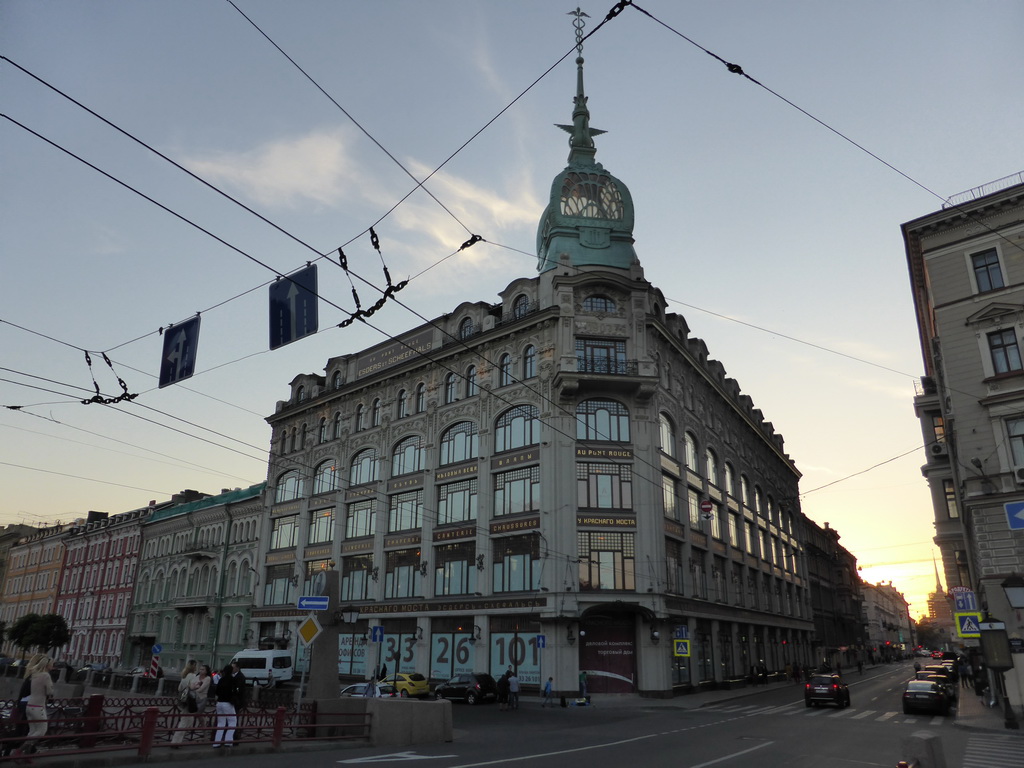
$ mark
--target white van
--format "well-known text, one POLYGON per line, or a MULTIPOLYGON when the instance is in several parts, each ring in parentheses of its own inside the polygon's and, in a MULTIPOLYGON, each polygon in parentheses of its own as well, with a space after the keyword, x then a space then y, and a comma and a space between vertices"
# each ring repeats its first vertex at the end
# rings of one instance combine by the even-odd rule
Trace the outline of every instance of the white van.
POLYGON ((293 664, 291 653, 286 650, 269 650, 245 649, 237 652, 232 659, 232 663, 237 663, 247 682, 258 685, 267 685, 272 686, 285 681, 290 681, 293 676, 293 664))

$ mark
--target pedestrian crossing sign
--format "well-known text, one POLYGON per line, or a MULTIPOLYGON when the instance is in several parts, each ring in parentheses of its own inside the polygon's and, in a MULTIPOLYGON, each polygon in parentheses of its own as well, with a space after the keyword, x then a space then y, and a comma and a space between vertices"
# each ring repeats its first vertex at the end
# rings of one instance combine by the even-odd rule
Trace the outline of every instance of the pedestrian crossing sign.
POLYGON ((957 612, 955 616, 958 636, 962 638, 980 638, 980 625, 982 617, 981 612, 957 612))
POLYGON ((690 639, 680 639, 676 638, 673 639, 674 649, 674 656, 679 657, 688 657, 691 655, 690 648, 690 639))

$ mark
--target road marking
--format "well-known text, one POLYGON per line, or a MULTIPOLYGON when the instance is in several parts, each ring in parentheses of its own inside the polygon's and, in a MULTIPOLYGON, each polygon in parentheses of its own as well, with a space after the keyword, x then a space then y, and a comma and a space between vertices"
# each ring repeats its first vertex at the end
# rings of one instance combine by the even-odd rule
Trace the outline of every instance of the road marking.
POLYGON ((853 719, 862 719, 870 716, 877 712, 873 710, 866 710, 854 716, 853 719))
POLYGON ((885 713, 877 718, 877 721, 884 721, 889 719, 897 715, 898 713, 894 711, 890 711, 885 713))
POLYGON ((839 718, 851 714, 852 710, 848 708, 843 708, 832 714, 828 716, 831 718, 839 718))
POLYGON ((774 742, 766 742, 744 750, 706 762, 691 766, 690 768, 705 768, 709 766, 747 754, 761 748, 771 745, 774 742))
POLYGON ((419 760, 430 759, 453 758, 458 756, 454 754, 446 755, 420 755, 410 751, 402 752, 336 761, 340 763, 367 763, 396 761, 419 760))
POLYGON ((823 715, 825 712, 825 710, 819 708, 811 711, 807 713, 806 717, 814 717, 823 715))

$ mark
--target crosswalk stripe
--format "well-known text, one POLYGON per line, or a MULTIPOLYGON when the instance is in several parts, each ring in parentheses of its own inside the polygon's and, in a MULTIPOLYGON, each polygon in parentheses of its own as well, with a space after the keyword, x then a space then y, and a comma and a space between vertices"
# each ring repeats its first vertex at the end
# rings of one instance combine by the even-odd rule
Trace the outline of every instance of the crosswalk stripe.
POLYGON ((877 712, 873 710, 866 710, 859 713, 852 718, 855 719, 862 719, 871 716, 877 712))
POLYGON ((885 713, 876 719, 879 721, 884 721, 889 719, 897 715, 898 713, 894 711, 890 711, 885 713))
POLYGON ((849 715, 853 711, 849 708, 841 709, 834 713, 828 716, 831 718, 838 718, 843 717, 849 715))

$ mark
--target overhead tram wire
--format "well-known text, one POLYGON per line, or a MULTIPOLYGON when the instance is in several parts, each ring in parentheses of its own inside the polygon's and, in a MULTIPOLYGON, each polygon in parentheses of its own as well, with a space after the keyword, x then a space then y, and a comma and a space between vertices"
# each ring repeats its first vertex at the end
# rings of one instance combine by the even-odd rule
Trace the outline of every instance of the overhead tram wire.
POLYGON ((1005 235, 992 228, 979 217, 959 205, 953 203, 891 163, 792 101, 745 72, 741 66, 730 62, 659 19, 630 0, 623 0, 622 4, 635 8, 639 12, 724 65, 730 73, 739 75, 804 115, 927 193, 942 202, 944 206, 956 210, 998 237, 1008 245, 1024 252, 1024 246, 1012 241, 1005 235))

